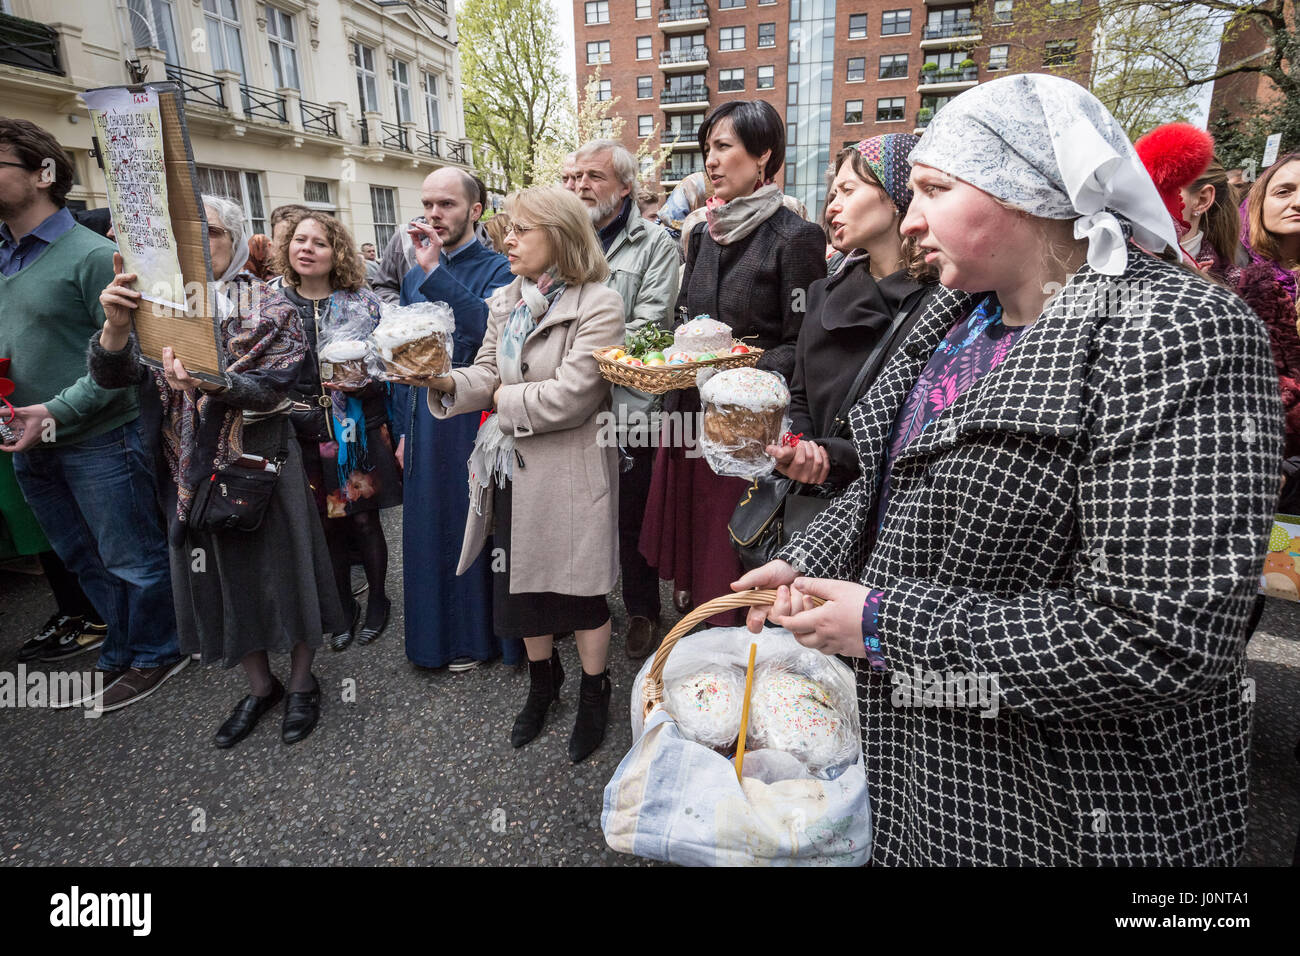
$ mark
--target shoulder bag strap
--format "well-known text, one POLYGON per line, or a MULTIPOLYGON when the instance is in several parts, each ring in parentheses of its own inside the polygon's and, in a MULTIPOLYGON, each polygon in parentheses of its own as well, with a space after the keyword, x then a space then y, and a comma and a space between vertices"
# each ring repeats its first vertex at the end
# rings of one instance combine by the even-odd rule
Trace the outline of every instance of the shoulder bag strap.
POLYGON ((914 325, 916 320, 924 311, 923 306, 932 287, 925 287, 914 292, 904 300, 891 326, 890 331, 864 363, 848 391, 832 423, 830 437, 840 436, 847 429, 849 413, 862 396, 866 382, 875 376, 893 351, 914 325))

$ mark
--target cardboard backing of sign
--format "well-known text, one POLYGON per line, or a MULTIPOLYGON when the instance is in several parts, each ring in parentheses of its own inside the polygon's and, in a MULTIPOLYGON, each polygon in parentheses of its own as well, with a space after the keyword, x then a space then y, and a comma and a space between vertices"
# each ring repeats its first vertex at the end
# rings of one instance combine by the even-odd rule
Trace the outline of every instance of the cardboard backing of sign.
MULTIPOLYGON (((135 329, 144 363, 160 368, 163 347, 172 347, 188 373, 213 383, 224 383, 226 362, 225 350, 219 347, 219 320, 213 294, 213 283, 207 223, 199 192, 182 97, 175 83, 165 82, 123 87, 130 91, 152 90, 158 96, 171 227, 175 235, 189 310, 185 316, 158 304, 143 299, 134 316, 135 329)), ((103 162, 103 149, 96 145, 104 175, 112 175, 103 162)))

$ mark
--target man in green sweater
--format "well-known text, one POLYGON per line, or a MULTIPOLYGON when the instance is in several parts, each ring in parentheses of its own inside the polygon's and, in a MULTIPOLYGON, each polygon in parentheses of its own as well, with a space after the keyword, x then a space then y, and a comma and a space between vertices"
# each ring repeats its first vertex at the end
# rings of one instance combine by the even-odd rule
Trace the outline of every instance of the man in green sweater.
POLYGON ((54 137, 28 121, 0 118, 0 355, 11 359, 14 442, 0 447, 13 455, 14 471, 22 492, 54 550, 74 573, 109 629, 98 660, 105 686, 94 705, 111 711, 143 699, 189 662, 178 648, 166 542, 156 496, 154 461, 141 442, 136 389, 103 390, 87 375, 87 343, 105 322, 98 296, 113 278, 113 244, 76 223, 63 203, 72 183, 72 165, 54 137))

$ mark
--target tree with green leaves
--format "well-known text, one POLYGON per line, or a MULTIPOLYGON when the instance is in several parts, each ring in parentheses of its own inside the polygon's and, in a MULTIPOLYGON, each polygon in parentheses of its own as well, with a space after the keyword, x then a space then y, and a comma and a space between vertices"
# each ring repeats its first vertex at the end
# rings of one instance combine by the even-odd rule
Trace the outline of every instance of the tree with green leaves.
POLYGON ((509 189, 527 187, 535 181, 537 161, 544 148, 560 134, 559 124, 569 103, 567 78, 558 65, 562 52, 556 15, 548 0, 466 0, 458 5, 456 17, 466 129, 478 156, 499 166, 509 189))

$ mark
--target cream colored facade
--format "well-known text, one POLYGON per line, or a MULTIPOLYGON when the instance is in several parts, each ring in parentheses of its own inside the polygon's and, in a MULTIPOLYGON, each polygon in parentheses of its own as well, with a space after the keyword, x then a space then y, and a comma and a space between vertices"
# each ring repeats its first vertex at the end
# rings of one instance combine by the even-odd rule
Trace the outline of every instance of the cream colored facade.
POLYGON ((93 208, 106 205, 105 182, 93 154, 88 116, 76 94, 95 87, 171 79, 183 88, 194 157, 203 188, 238 198, 256 231, 266 231, 265 219, 275 206, 293 201, 336 212, 361 242, 378 241, 420 209, 420 183, 429 172, 446 164, 472 168, 473 159, 464 131, 452 0, 390 0, 386 3, 321 0, 0 0, 0 114, 28 119, 53 132, 75 159, 79 182, 68 198, 93 208))

